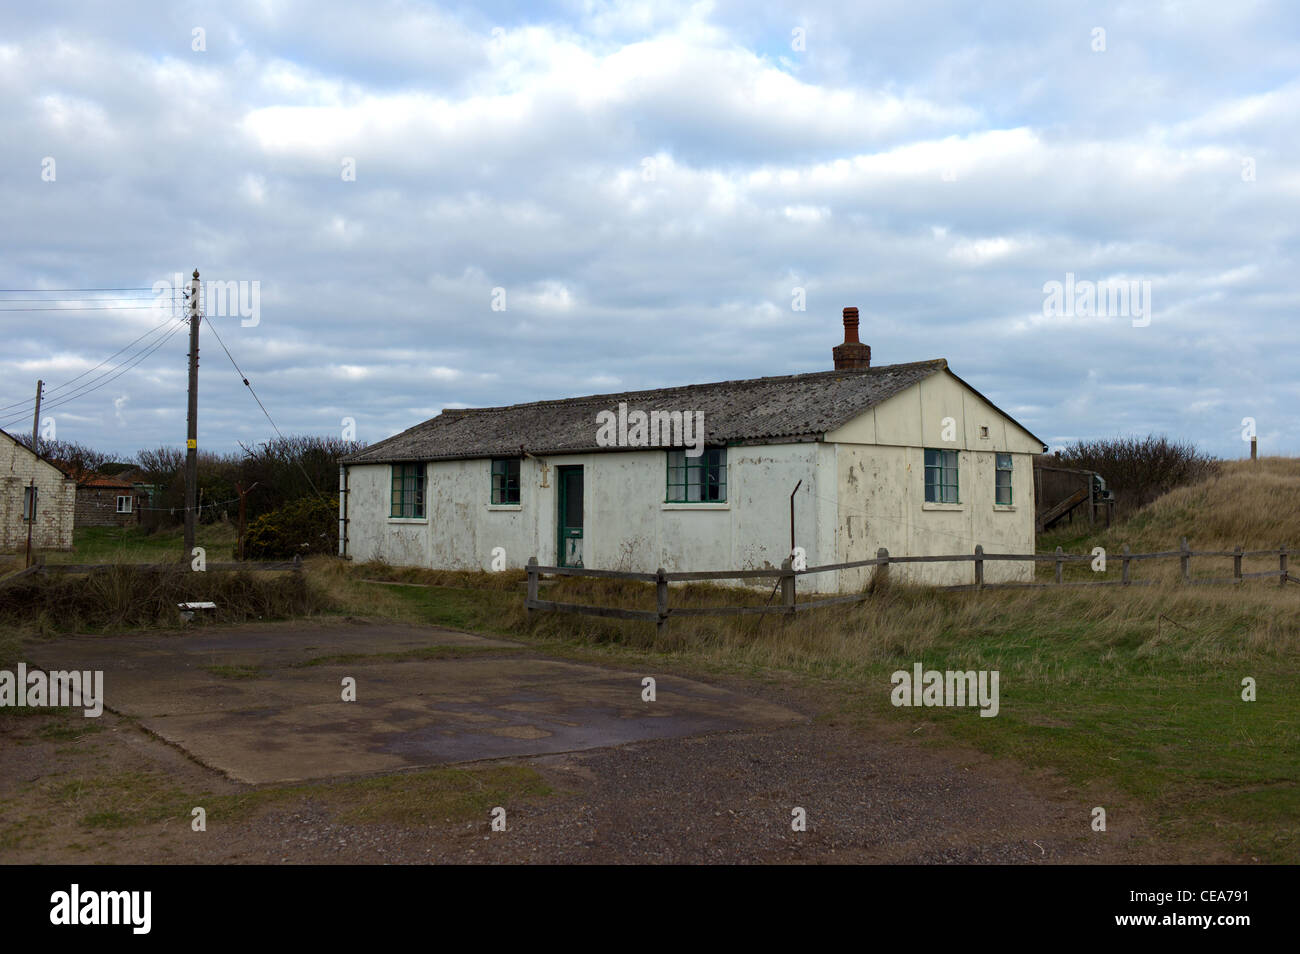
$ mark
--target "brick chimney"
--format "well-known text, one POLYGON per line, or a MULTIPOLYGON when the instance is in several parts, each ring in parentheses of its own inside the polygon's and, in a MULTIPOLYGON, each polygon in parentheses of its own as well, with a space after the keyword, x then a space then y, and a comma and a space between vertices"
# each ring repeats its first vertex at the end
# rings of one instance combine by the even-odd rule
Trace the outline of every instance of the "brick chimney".
POLYGON ((871 348, 859 341, 858 328, 859 323, 858 308, 854 307, 843 308, 844 342, 833 348, 834 370, 862 370, 870 367, 871 348))

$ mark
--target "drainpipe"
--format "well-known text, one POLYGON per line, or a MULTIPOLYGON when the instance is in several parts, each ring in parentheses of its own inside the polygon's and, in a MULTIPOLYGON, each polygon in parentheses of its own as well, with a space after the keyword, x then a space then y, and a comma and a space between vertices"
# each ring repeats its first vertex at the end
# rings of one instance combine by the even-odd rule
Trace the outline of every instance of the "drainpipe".
POLYGON ((348 544, 348 496, 349 492, 348 483, 349 476, 347 466, 341 463, 339 469, 339 556, 344 559, 348 558, 347 548, 348 544))

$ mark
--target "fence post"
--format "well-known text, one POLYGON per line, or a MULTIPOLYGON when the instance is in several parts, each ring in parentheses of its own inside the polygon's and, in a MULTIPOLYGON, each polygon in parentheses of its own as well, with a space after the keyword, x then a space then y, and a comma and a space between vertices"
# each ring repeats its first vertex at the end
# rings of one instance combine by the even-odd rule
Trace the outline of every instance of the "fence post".
POLYGON ((302 571, 302 559, 300 554, 295 554, 293 561, 293 571, 296 575, 300 575, 302 571))
POLYGON ((974 563, 975 569, 975 583, 978 590, 984 588, 984 570, 983 549, 982 545, 975 545, 975 559, 974 563))
POLYGON ((538 589, 539 577, 537 569, 538 563, 536 556, 531 556, 528 561, 527 568, 527 588, 526 609, 531 613, 538 598, 538 589))
POLYGON ((873 583, 879 586, 887 585, 889 581, 889 553, 886 547, 880 547, 877 551, 877 559, 886 561, 884 563, 877 565, 873 579, 873 583))
POLYGON ((1058 546, 1055 552, 1055 580, 1056 584, 1062 584, 1063 580, 1063 569, 1064 559, 1062 547, 1058 546))
POLYGON ((668 584, 665 571, 661 566, 657 571, 656 586, 656 593, 658 620, 657 625, 657 635, 661 637, 667 635, 668 623, 668 584))
POLYGON ((1190 552, 1187 537, 1182 537, 1180 543, 1180 549, 1181 553, 1180 557, 1181 571, 1184 582, 1190 582, 1190 552))
POLYGON ((1122 574, 1121 578, 1123 586, 1130 583, 1130 546, 1125 543, 1122 547, 1122 574))
POLYGON ((1238 545, 1234 547, 1233 566, 1233 575, 1235 583, 1243 583, 1242 572, 1242 547, 1238 545))
POLYGON ((790 558, 786 558, 781 565, 782 573, 781 579, 782 601, 787 614, 795 614, 795 576, 790 558))
POLYGON ((1280 573, 1279 584, 1285 586, 1288 575, 1288 548, 1284 543, 1280 548, 1279 552, 1280 564, 1280 573))

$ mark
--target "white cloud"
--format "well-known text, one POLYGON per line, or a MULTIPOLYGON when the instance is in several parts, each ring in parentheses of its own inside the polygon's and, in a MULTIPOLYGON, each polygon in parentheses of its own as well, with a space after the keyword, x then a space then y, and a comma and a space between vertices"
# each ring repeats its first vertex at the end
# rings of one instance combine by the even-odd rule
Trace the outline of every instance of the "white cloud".
MULTIPOLYGON (((727 3, 589 1, 521 18, 393 3, 383 15, 332 0, 239 6, 208 26, 208 53, 188 50, 190 26, 127 1, 111 10, 86 6, 72 26, 39 7, 8 23, 0 58, 5 167, 30 172, 0 181, 6 288, 146 285, 179 270, 263 281, 263 323, 222 335, 283 428, 335 430, 341 403, 373 439, 441 409, 825 367, 845 303, 863 307, 863 334, 878 362, 934 357, 939 349, 1042 435, 1110 433, 1130 425, 1133 394, 1154 427, 1210 441, 1227 426, 1187 414, 1181 390, 1219 385, 1285 420, 1276 387, 1300 336, 1292 321, 1300 174, 1286 158, 1298 98, 1288 15, 1266 6, 1228 12, 1206 4, 1136 12, 1121 3, 1074 15, 1024 8, 1006 15, 939 0, 903 15, 875 5, 847 7, 810 0, 794 21, 808 27, 808 52, 790 51, 788 14, 727 3), (1042 284, 1070 272, 1092 281, 1119 275, 1153 281, 1157 311, 1150 328, 1042 319, 1042 284), (1094 17, 1116 24, 1104 61, 1080 43, 1094 17), (58 157, 58 183, 41 183, 37 158, 58 157), (790 311, 792 286, 807 289, 807 313, 790 311), (1091 398, 1071 403, 1058 396, 1074 380, 1091 398), (508 311, 490 311, 492 288, 507 288, 508 311), (357 159, 357 181, 340 180, 342 157, 357 159), (1257 180, 1241 180, 1241 157, 1257 158, 1257 180), (1230 345, 1205 347, 1231 323, 1230 345)), ((58 384, 93 366, 151 326, 133 311, 74 316, 15 313, 0 364, 0 404, 25 401, 34 376, 58 384)), ((132 403, 124 447, 174 440, 185 384, 182 335, 120 380, 132 403)), ((204 337, 203 402, 211 402, 204 445, 267 426, 237 377, 204 337)), ((71 403, 66 438, 93 442, 115 412, 99 391, 80 422, 71 403)))

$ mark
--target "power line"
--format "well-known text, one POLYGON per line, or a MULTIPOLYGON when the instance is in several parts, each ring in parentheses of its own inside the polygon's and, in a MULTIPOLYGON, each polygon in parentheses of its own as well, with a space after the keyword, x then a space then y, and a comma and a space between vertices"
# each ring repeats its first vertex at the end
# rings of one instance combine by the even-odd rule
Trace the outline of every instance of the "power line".
MULTIPOLYGON (((170 512, 172 513, 179 512, 185 512, 188 508, 182 506, 180 507, 137 507, 136 511, 170 512)), ((200 511, 205 508, 220 507, 229 505, 236 502, 240 499, 237 497, 222 501, 197 505, 195 509, 200 511)))
MULTIPOLYGON (((240 368, 214 326, 209 323, 210 328, 239 376, 282 441, 286 440, 284 436, 257 395, 247 377, 240 368)), ((303 466, 300 460, 296 460, 298 466, 311 487, 314 493, 319 494, 320 492, 303 466)))
POLYGON ((17 293, 31 293, 48 292, 52 293, 92 291, 153 291, 152 286, 139 286, 135 287, 99 288, 48 288, 0 289, 0 294, 17 293))
POLYGON ((176 326, 159 337, 156 342, 152 342, 131 358, 77 389, 71 394, 63 396, 49 407, 59 407, 102 387, 136 366, 159 349, 185 326, 185 322, 179 320, 176 326), (96 384, 91 382, 100 381, 96 384))
MULTIPOLYGON (((145 338, 157 335, 156 341, 165 336, 165 332, 160 333, 170 322, 177 319, 168 319, 148 331, 119 351, 95 367, 52 390, 61 390, 93 371, 107 363, 145 338)), ((138 351, 124 359, 122 363, 98 376, 76 390, 73 395, 60 395, 60 402, 84 390, 86 386, 109 374, 149 348, 155 342, 151 341, 138 351)), ((31 399, 0 409, 0 413, 8 412, 10 409, 22 406, 25 412, 31 410, 34 403, 31 399)))
MULTIPOLYGON (((136 366, 160 348, 187 324, 179 319, 177 325, 160 335, 156 339, 115 367, 110 369, 74 391, 49 405, 50 409, 61 406, 101 388, 136 366)), ((23 417, 16 418, 0 427, 8 427, 21 422, 25 419, 25 413, 23 417)))
POLYGON ((120 296, 115 295, 93 298, 84 297, 64 298, 6 298, 0 299, 0 303, 60 303, 86 301, 162 301, 156 295, 146 296, 120 296))
POLYGON ((26 307, 22 308, 0 308, 0 312, 39 312, 62 311, 73 312, 103 310, 145 310, 157 308, 159 304, 155 301, 150 304, 133 306, 119 305, 93 306, 43 308, 26 307))
MULTIPOLYGON (((45 394, 50 395, 63 389, 101 367, 145 338, 155 333, 170 323, 173 319, 169 317, 158 325, 141 335, 103 361, 77 376, 52 388, 45 389, 45 394)), ((33 405, 33 400, 29 399, 0 407, 0 415, 12 409, 25 405, 29 406, 33 405)))

